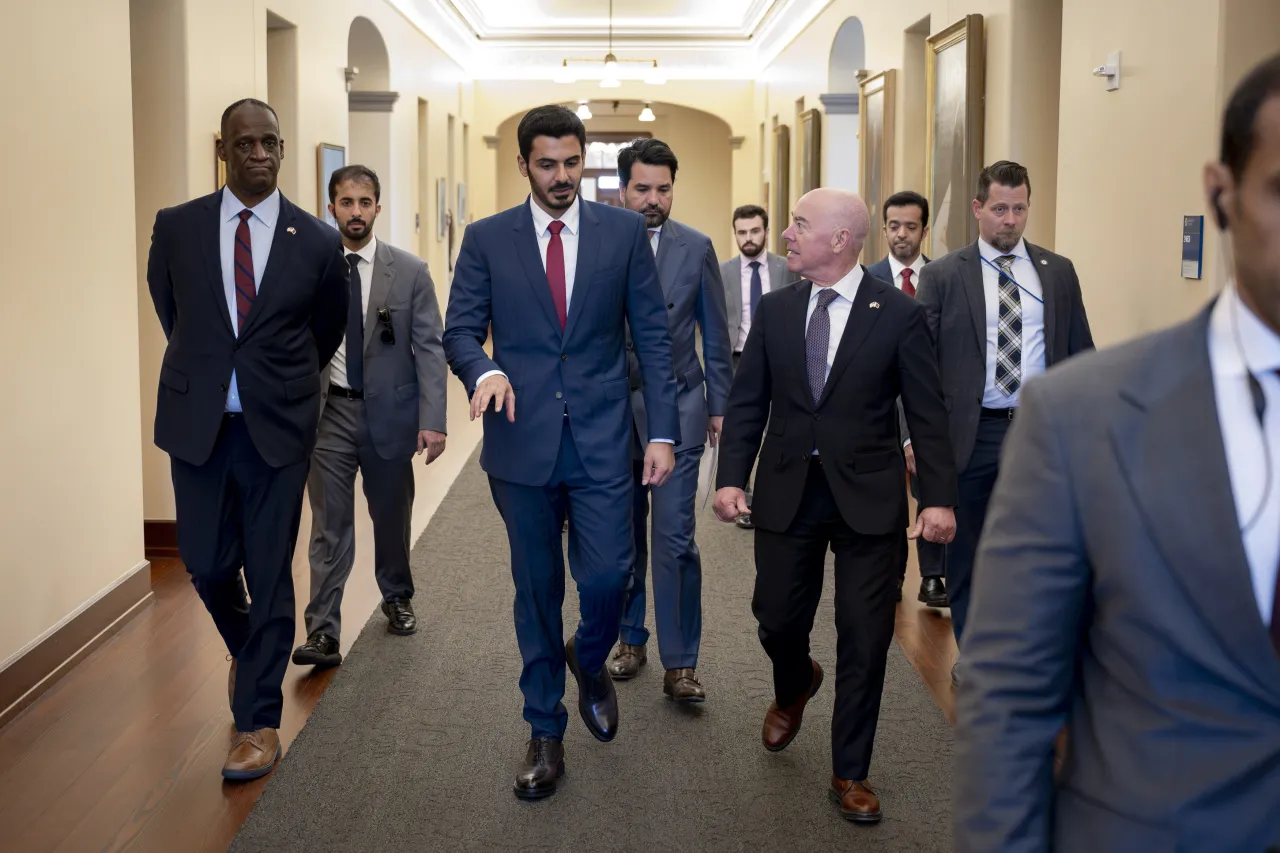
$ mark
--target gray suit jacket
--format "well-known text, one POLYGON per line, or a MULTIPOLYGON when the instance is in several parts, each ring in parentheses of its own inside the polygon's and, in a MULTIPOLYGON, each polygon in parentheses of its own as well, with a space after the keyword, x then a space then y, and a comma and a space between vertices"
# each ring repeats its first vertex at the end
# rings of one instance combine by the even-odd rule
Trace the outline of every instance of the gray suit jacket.
MULTIPOLYGON (((675 220, 668 220, 662 227, 656 259, 672 340, 672 358, 676 380, 682 450, 701 447, 705 441, 708 417, 724 415, 732 376, 732 353, 719 270, 713 245, 705 235, 675 220), (698 356, 697 340, 699 329, 701 333, 705 372, 698 356)), ((628 337, 627 347, 632 409, 638 436, 648 436, 640 366, 628 337)))
POLYGON ((1006 445, 977 560, 972 606, 963 646, 957 714, 956 848, 959 852, 1248 851, 1258 853, 1280 841, 1280 662, 1259 614, 1238 524, 1215 400, 1207 343, 1209 311, 1191 321, 1113 350, 1087 355, 1028 383, 1006 445), (1065 723, 1069 753, 1060 778, 1053 780, 1053 743, 1065 723))
MULTIPOLYGON (((417 449, 418 430, 446 431, 446 384, 448 369, 442 346, 442 321, 434 284, 425 261, 378 239, 364 330, 364 392, 369 430, 378 455, 387 460, 411 456, 417 449), (381 338, 386 327, 379 319, 378 311, 387 308, 395 342, 387 343, 381 338)), ((323 400, 328 396, 330 367, 326 365, 321 377, 323 400)))
MULTIPOLYGON (((950 413, 950 433, 958 470, 963 473, 971 456, 976 437, 986 379, 986 309, 980 254, 976 242, 923 266, 916 297, 923 304, 937 350, 946 404, 950 413)), ((1093 346, 1077 275, 1070 260, 1028 242, 1026 248, 1043 286, 1046 369, 1093 346)))
MULTIPOLYGON (((738 255, 720 265, 720 274, 724 284, 726 308, 729 326, 731 349, 740 351, 736 340, 743 308, 743 297, 741 289, 741 256, 738 255)), ((784 257, 766 251, 771 290, 779 290, 800 280, 800 276, 789 271, 784 257)))

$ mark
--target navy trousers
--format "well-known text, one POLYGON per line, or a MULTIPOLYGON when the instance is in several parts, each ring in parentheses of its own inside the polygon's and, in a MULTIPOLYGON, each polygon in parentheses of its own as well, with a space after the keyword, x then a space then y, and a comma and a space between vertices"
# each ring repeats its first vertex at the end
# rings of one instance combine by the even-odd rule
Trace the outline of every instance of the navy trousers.
POLYGON ((633 558, 632 515, 632 479, 629 473, 607 482, 591 480, 583 468, 566 418, 559 453, 551 478, 545 486, 524 486, 490 476, 491 493, 506 526, 511 552, 511 568, 515 589, 514 616, 517 639, 523 663, 520 685, 525 700, 523 717, 531 725, 532 737, 563 738, 569 717, 562 702, 566 673, 562 613, 565 585, 562 528, 567 513, 569 519, 568 562, 580 599, 580 620, 576 630, 576 651, 583 672, 600 672, 619 632, 623 596, 633 558))
POLYGON ((998 475, 1001 450, 1011 422, 1006 418, 981 418, 979 423, 974 449, 965 470, 958 476, 958 503, 955 511, 957 528, 954 540, 946 548, 946 581, 956 642, 961 642, 967 618, 974 562, 990 499, 998 475))
POLYGON ((650 637, 645 625, 647 597, 646 592, 646 571, 650 555, 647 532, 651 500, 652 504, 652 575, 654 611, 660 657, 664 669, 696 668, 701 634, 701 561, 695 538, 696 496, 700 464, 704 451, 704 445, 675 453, 675 469, 666 484, 654 490, 641 484, 642 463, 635 464, 633 526, 635 541, 635 560, 630 574, 624 605, 620 641, 642 647, 650 637))
POLYGON ((282 685, 294 638, 295 608, 292 565, 308 468, 306 462, 273 469, 255 449, 242 415, 227 415, 209 460, 199 467, 172 458, 171 467, 175 494, 179 551, 196 590, 213 619, 231 655, 238 661, 233 708, 236 729, 243 731, 280 727, 283 700, 282 685), (245 581, 253 603, 246 600, 245 581))

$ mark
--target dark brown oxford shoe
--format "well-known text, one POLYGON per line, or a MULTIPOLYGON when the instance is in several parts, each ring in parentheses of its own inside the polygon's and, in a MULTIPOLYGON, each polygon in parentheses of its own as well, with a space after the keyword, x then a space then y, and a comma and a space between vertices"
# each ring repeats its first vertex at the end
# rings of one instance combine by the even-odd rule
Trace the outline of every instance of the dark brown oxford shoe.
POLYGON ((516 798, 527 800, 534 800, 548 797, 555 793, 558 779, 564 775, 563 745, 561 741, 549 737, 531 739, 528 743, 525 761, 516 777, 513 788, 516 798))
POLYGON ((810 658, 813 674, 810 690, 793 703, 785 708, 779 708, 776 701, 770 704, 765 716, 762 738, 765 748, 770 751, 779 751, 787 747, 799 732, 802 723, 803 713, 808 701, 816 694, 823 681, 823 670, 817 662, 810 658))
POLYGON ((647 662, 647 654, 644 646, 638 646, 620 642, 607 666, 610 676, 615 680, 623 681, 632 679, 638 675, 639 669, 647 662))
POLYGON ((840 806, 840 812, 845 819, 855 823, 871 824, 880 822, 882 815, 878 797, 865 780, 859 781, 843 780, 833 775, 831 781, 830 798, 840 806))
POLYGON ((706 698, 705 690, 698 680, 694 668, 678 668, 665 671, 663 689, 664 694, 677 703, 685 704, 702 703, 706 698))

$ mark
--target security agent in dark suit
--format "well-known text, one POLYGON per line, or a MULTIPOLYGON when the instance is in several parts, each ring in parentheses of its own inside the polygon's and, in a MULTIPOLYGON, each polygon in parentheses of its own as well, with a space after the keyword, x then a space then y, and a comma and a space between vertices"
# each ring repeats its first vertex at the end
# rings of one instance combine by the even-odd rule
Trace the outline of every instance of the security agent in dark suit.
POLYGON ((946 552, 947 586, 955 635, 961 641, 967 616, 973 562, 1000 464, 1000 451, 1019 402, 1024 381, 1093 346, 1078 279, 1070 260, 1022 240, 1030 208, 1031 185, 1027 169, 1016 163, 1001 160, 982 170, 972 207, 981 235, 976 243, 929 263, 921 272, 917 300, 923 305, 936 346, 959 479, 956 538, 946 552))
POLYGON ((1279 55, 1249 73, 1227 101, 1219 161, 1205 166, 1204 180, 1209 209, 1227 237, 1234 282, 1192 320, 1121 346, 1078 358, 1029 384, 1011 430, 979 555, 957 701, 955 850, 965 853, 1144 851, 1274 851, 1280 847, 1280 463, 1280 73, 1279 55), (1069 756, 1055 779, 1053 743, 1065 724, 1069 756))
POLYGON ((811 278, 764 296, 731 389, 717 481, 716 515, 727 523, 748 510, 755 517, 756 584, 753 605, 762 644, 773 664, 775 700, 766 712, 762 737, 766 750, 783 750, 799 732, 806 704, 822 684, 823 670, 810 655, 809 636, 822 591, 826 550, 834 551, 837 640, 836 696, 832 727, 832 793, 846 819, 864 824, 881 820, 880 802, 867 781, 896 607, 900 535, 908 520, 897 418, 899 396, 913 434, 924 509, 910 535, 946 543, 954 532, 955 473, 936 361, 921 305, 870 275, 856 261, 870 226, 866 207, 854 193, 819 188, 797 201, 787 239, 789 268, 811 278), (747 508, 743 488, 759 451, 758 489, 752 508, 747 508))
POLYGON ((675 455, 676 467, 666 485, 653 491, 643 484, 642 462, 647 424, 641 365, 632 348, 627 349, 633 414, 634 516, 635 557, 625 600, 618 648, 608 665, 611 677, 621 680, 633 678, 646 660, 649 633, 645 626, 649 514, 652 501, 652 555, 653 607, 664 679, 663 693, 677 703, 700 703, 707 697, 696 673, 702 626, 700 554, 694 539, 699 468, 706 444, 717 446, 732 377, 731 350, 718 262, 710 238, 670 217, 678 161, 673 151, 659 139, 638 139, 618 153, 619 194, 625 207, 643 215, 654 252, 672 339, 682 442, 675 455), (700 331, 704 357, 700 362, 697 345, 700 331))
POLYGON ((294 664, 332 667, 340 663, 341 600, 355 557, 354 489, 357 470, 361 475, 374 533, 374 574, 383 597, 381 606, 391 634, 406 635, 416 632, 416 619, 411 602, 415 589, 410 567, 410 527, 415 487, 412 458, 426 450, 428 465, 444 451, 447 367, 441 343, 442 321, 432 279, 424 261, 373 236, 381 200, 378 175, 364 165, 350 165, 335 171, 329 181, 330 213, 335 217, 351 272, 351 291, 345 339, 322 376, 323 410, 307 488, 313 518, 310 541, 311 595, 305 611, 308 638, 293 654, 294 664))
MULTIPOLYGON (((867 267, 868 273, 874 277, 890 283, 908 296, 915 297, 921 269, 930 259, 922 253, 921 247, 928 234, 929 208, 927 199, 912 191, 903 191, 890 196, 884 203, 882 209, 883 228, 890 253, 882 260, 867 267)), ((949 606, 944 579, 944 548, 928 541, 917 540, 917 554, 921 579, 918 600, 930 607, 944 608, 949 606)), ((899 404, 899 421, 905 461, 913 497, 919 501, 918 481, 909 432, 899 404)), ((904 576, 908 559, 908 548, 905 530, 901 542, 901 572, 904 576)))
POLYGON ((284 146, 275 112, 265 103, 248 99, 229 106, 222 117, 218 156, 228 164, 226 188, 157 214, 146 273, 153 301, 168 342, 161 370, 155 426, 155 444, 171 456, 180 554, 233 659, 229 687, 237 732, 222 775, 231 780, 253 779, 268 774, 280 752, 281 687, 294 635, 294 595, 291 569, 309 457, 315 444, 320 410, 321 371, 342 341, 348 298, 348 273, 338 233, 285 199, 275 186, 284 146))

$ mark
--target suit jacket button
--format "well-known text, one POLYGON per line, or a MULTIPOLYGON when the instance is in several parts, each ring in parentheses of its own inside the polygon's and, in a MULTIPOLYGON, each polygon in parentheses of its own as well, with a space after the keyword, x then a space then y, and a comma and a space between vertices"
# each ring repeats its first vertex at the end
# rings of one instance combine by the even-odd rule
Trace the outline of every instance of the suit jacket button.
POLYGON ((562 353, 561 356, 561 360, 566 362, 567 358, 567 354, 562 353))
POLYGON ((817 421, 821 420, 821 415, 816 413, 814 415, 814 420, 817 421))
POLYGON ((631 343, 627 343, 626 346, 626 350, 630 351, 633 349, 633 345, 631 343))
POLYGON ((562 399, 563 395, 562 392, 558 391, 555 393, 556 399, 562 399))
POLYGON ((667 307, 670 311, 670 309, 674 309, 674 303, 668 303, 667 307))
POLYGON ((220 385, 220 389, 223 393, 227 393, 229 389, 228 388, 227 384, 224 383, 220 385))

